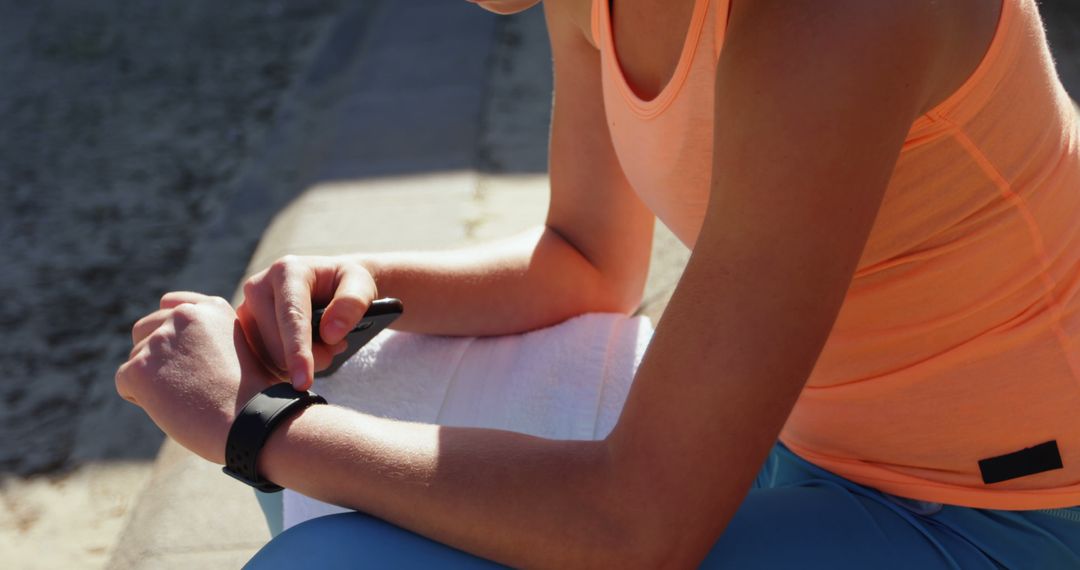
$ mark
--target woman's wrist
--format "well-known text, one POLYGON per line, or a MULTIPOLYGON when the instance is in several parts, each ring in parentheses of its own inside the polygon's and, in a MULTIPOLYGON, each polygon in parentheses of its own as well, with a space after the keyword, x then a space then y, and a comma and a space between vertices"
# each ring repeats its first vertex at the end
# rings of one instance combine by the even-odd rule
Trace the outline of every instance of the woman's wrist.
POLYGON ((261 476, 283 487, 289 487, 290 476, 286 471, 289 464, 303 460, 294 456, 298 444, 304 434, 318 433, 319 416, 328 411, 329 405, 314 405, 306 407, 280 423, 275 427, 259 452, 256 467, 261 476))
POLYGON ((434 426, 417 426, 430 432, 425 439, 429 444, 419 445, 414 437, 408 444, 402 437, 408 434, 407 424, 395 425, 397 437, 388 438, 386 421, 349 408, 329 404, 309 406, 281 423, 271 432, 259 454, 256 465, 258 474, 275 484, 320 501, 374 514, 381 504, 396 502, 390 490, 395 480, 408 473, 423 480, 431 479, 420 474, 434 464, 434 460, 423 460, 411 466, 417 455, 435 457, 437 447, 434 436, 438 428, 434 426))

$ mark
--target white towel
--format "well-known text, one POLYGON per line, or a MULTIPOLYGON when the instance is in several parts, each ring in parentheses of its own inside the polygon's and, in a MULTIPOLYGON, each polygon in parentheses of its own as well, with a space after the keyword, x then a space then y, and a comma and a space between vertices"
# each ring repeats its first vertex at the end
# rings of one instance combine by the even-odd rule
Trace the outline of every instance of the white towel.
MULTIPOLYGON (((317 380, 313 389, 331 403, 382 417, 450 426, 504 429, 554 439, 603 439, 615 425, 636 370, 653 332, 647 317, 629 317, 619 314, 596 313, 578 316, 554 326, 522 334, 494 337, 446 337, 384 331, 343 365, 333 376, 317 380)), ((285 529, 315 517, 348 511, 287 489, 283 493, 283 525, 285 529)))

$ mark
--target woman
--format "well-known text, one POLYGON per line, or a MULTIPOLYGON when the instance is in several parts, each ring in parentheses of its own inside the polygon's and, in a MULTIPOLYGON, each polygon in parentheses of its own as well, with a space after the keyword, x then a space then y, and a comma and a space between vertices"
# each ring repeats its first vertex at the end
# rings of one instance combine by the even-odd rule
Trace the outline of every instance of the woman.
MULTIPOLYGON (((653 337, 615 429, 602 442, 554 441, 494 430, 440 428, 380 419, 332 406, 311 406, 276 429, 261 453, 259 471, 269 480, 321 500, 370 513, 397 526, 356 515, 318 519, 281 535, 255 559, 265 565, 299 552, 290 564, 369 560, 376 565, 505 563, 513 566, 934 568, 1075 567, 1080 559, 1080 362, 1080 157, 1076 115, 1053 70, 1033 0, 549 0, 544 3, 554 56, 556 93, 551 136, 551 204, 545 228, 533 237, 465 261, 418 256, 287 258, 250 280, 237 315, 223 301, 176 292, 135 326, 133 358, 118 371, 118 392, 144 408, 167 433, 206 459, 223 464, 224 440, 238 405, 275 380, 244 342, 245 330, 265 360, 305 390, 376 295, 401 297, 410 308, 396 329, 451 335, 509 334, 544 327, 585 312, 632 311, 641 298, 655 213, 694 253, 653 337), (330 302, 320 333, 329 345, 309 345, 311 301, 330 302)), ((538 0, 477 0, 487 9, 508 14, 538 0)))

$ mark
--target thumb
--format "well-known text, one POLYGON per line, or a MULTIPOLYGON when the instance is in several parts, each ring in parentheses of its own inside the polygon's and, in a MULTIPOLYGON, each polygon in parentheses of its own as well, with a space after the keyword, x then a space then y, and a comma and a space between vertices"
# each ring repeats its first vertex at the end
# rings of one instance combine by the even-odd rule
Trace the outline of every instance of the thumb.
POLYGON ((324 313, 320 325, 319 335, 323 342, 329 345, 335 344, 343 340, 348 333, 359 323, 368 309, 376 294, 374 283, 370 275, 362 269, 357 271, 348 271, 343 274, 339 282, 333 298, 324 313))

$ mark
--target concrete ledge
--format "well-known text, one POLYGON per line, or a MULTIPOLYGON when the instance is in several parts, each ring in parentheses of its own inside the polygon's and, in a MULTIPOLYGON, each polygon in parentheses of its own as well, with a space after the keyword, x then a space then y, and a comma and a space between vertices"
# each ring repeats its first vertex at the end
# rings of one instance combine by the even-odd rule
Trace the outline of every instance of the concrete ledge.
POLYGON ((248 274, 263 268, 284 254, 323 255, 362 251, 368 252, 450 248, 509 234, 543 222, 547 204, 547 178, 539 176, 491 177, 468 171, 459 171, 352 181, 318 183, 276 216, 254 253, 248 274))
POLYGON ((115 551, 110 567, 132 569, 239 568, 271 537, 251 489, 225 476, 219 467, 193 454, 168 438, 156 459, 148 490, 143 494, 129 521, 121 547, 115 551))

